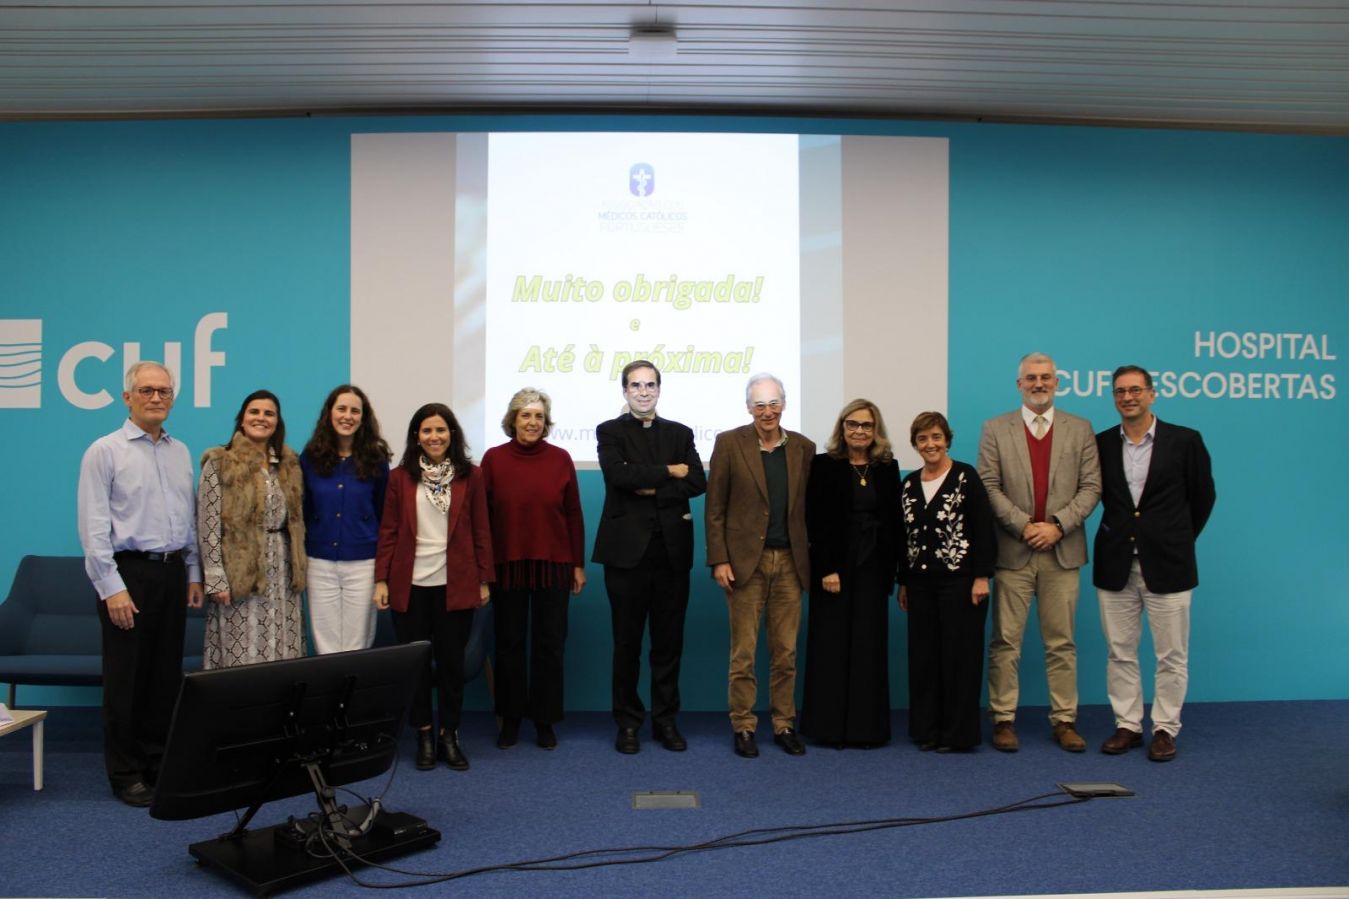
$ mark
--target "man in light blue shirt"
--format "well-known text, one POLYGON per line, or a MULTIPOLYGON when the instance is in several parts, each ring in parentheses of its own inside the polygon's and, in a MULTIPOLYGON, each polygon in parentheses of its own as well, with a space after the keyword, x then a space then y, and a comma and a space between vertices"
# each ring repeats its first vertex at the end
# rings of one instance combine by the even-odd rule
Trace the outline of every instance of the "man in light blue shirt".
POLYGON ((186 446, 168 435, 163 428, 175 398, 172 374, 158 362, 141 361, 127 371, 123 398, 130 415, 122 427, 92 443, 82 459, 78 495, 78 518, 86 570, 97 592, 102 626, 105 762, 113 792, 125 803, 139 807, 150 805, 154 778, 181 679, 186 606, 201 607, 203 594, 195 528, 195 503, 192 458, 186 446))

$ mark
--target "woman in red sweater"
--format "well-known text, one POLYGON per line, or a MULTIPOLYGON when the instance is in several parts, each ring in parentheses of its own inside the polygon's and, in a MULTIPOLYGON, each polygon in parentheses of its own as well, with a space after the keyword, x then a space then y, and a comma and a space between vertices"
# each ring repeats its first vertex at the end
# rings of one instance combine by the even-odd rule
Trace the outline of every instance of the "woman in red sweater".
POLYGON ((511 440, 488 450, 482 460, 496 561, 496 581, 493 588, 496 653, 496 711, 502 720, 497 746, 504 749, 516 744, 522 717, 533 719, 539 747, 551 750, 558 744, 552 725, 563 718, 564 647, 567 630, 568 593, 579 593, 584 585, 584 527, 575 467, 567 451, 546 442, 552 426, 550 397, 535 388, 525 388, 513 395, 501 425, 511 440), (532 643, 527 665, 525 650, 527 632, 532 643))
POLYGON ((409 423, 405 450, 398 466, 390 472, 376 555, 373 603, 380 609, 392 607, 395 631, 401 643, 425 640, 432 642, 440 719, 438 750, 433 742, 430 663, 421 677, 409 713, 410 723, 418 729, 417 769, 434 769, 437 753, 455 771, 470 767, 457 739, 464 685, 464 656, 476 609, 487 603, 490 595, 488 584, 495 576, 483 473, 470 462, 461 427, 449 407, 435 402, 419 408, 409 423))

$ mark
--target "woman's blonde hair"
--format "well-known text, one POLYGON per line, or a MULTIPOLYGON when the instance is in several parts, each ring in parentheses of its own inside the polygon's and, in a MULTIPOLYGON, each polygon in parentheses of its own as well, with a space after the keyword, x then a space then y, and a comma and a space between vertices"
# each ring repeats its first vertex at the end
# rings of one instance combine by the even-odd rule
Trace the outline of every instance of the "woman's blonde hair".
POLYGON ((833 432, 826 446, 826 453, 832 457, 845 460, 849 457, 844 435, 844 422, 854 413, 864 409, 870 412, 875 423, 874 437, 873 442, 868 451, 870 462, 890 462, 893 458, 892 447, 888 437, 880 409, 870 400, 863 398, 857 398, 845 405, 837 417, 833 432))
POLYGON ((525 407, 537 402, 543 406, 545 418, 544 430, 542 435, 545 439, 551 432, 554 423, 551 417, 551 400, 548 394, 538 389, 531 387, 525 387, 515 393, 512 397, 502 421, 502 429, 507 436, 514 439, 516 435, 515 428, 515 423, 518 412, 525 407))

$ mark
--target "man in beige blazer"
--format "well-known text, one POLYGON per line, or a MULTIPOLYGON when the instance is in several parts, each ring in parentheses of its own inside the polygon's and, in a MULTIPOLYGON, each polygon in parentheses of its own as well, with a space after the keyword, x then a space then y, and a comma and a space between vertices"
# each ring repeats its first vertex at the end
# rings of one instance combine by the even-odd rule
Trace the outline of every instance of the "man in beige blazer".
POLYGON ((753 423, 718 434, 711 457, 705 506, 706 556, 714 579, 727 595, 730 625, 730 657, 728 699, 736 753, 747 758, 758 757, 755 735, 758 720, 753 708, 757 693, 755 659, 760 618, 764 618, 770 653, 770 706, 776 743, 792 756, 806 751, 795 731, 795 660, 803 587, 809 583, 808 544, 805 514, 806 483, 816 447, 803 435, 780 428, 780 419, 787 403, 782 381, 767 373, 752 376, 746 388, 746 405, 753 423))
POLYGON ((1079 569, 1088 561, 1084 525, 1101 496, 1101 479, 1095 438, 1090 422, 1053 408, 1059 378, 1053 359, 1042 353, 1030 353, 1019 362, 1017 385, 1023 400, 1022 408, 984 423, 977 464, 999 526, 992 629, 989 652, 989 712, 994 724, 993 746, 1008 753, 1020 748, 1013 722, 1018 702, 1018 664, 1032 597, 1038 597, 1038 614, 1051 704, 1050 717, 1055 741, 1066 751, 1083 752, 1085 743, 1076 730, 1077 694, 1074 624, 1079 588, 1079 569))

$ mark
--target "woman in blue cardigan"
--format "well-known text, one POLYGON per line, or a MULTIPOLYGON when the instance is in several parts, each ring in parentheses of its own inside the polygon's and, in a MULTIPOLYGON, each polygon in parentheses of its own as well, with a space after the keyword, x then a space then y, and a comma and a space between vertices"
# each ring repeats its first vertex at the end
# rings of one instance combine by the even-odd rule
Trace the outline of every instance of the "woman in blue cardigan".
POLYGON ((308 607, 315 648, 319 654, 369 648, 374 641, 376 609, 372 602, 376 549, 389 472, 390 449, 381 435, 376 417, 364 392, 354 385, 342 384, 332 390, 325 401, 314 431, 300 458, 304 484, 304 510, 309 571, 308 607))

